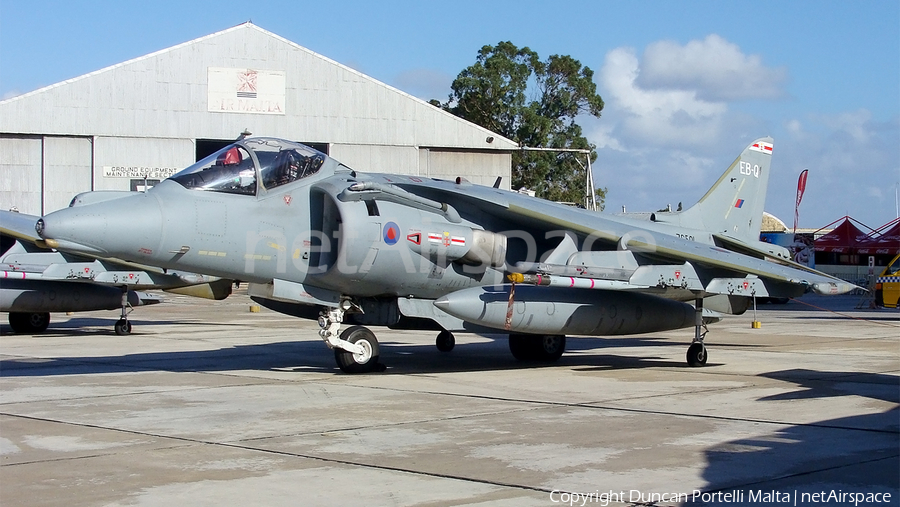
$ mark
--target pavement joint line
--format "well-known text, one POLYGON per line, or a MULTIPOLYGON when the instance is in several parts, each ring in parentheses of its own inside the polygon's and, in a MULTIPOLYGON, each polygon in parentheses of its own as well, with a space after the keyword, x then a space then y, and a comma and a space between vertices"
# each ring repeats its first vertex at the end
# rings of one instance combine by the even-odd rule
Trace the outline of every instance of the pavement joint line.
MULTIPOLYGON (((130 451, 123 452, 108 452, 89 455, 47 459, 29 461, 16 463, 0 464, 0 467, 14 467, 28 465, 71 461, 121 455, 133 454, 137 451, 130 451)), ((160 451, 187 448, 198 445, 194 443, 182 443, 184 444, 165 446, 155 447, 150 450, 154 451, 160 451)), ((139 451, 143 453, 147 451, 139 451)))
POLYGON ((602 401, 594 404, 582 402, 556 402, 536 400, 522 400, 484 395, 444 393, 429 391, 408 391, 392 388, 383 388, 407 392, 427 393, 439 395, 484 399, 496 401, 506 401, 537 405, 543 405, 548 407, 573 407, 606 410, 635 413, 696 418, 707 420, 719 420, 733 422, 747 422, 770 425, 808 427, 828 429, 836 429, 886 434, 900 434, 900 429, 894 430, 849 427, 816 423, 810 423, 767 420, 707 414, 695 414, 672 411, 642 409, 627 407, 607 406, 608 401, 602 401))
POLYGON ((175 388, 152 391, 141 391, 107 394, 71 397, 55 398, 36 400, 0 402, 0 407, 11 407, 16 405, 40 403, 65 402, 72 401, 98 399, 105 399, 123 397, 173 393, 191 392, 208 390, 226 388, 259 386, 259 383, 245 383, 241 384, 214 386, 204 386, 180 388, 175 388))
POLYGON ((47 459, 16 463, 0 463, 0 467, 13 467, 49 463, 54 463, 89 459, 119 454, 110 452, 108 453, 101 453, 89 455, 60 458, 47 459))
POLYGON ((478 413, 454 416, 405 421, 381 423, 321 431, 321 430, 271 436, 254 437, 250 438, 235 440, 234 442, 249 442, 279 438, 302 437, 300 436, 335 434, 349 432, 406 426, 407 425, 426 424, 483 417, 488 416, 512 414, 540 410, 542 409, 538 407, 531 407, 502 411, 478 413))
MULTIPOLYGON (((254 447, 237 443, 210 441, 185 437, 160 435, 148 432, 109 427, 94 424, 74 423, 44 418, 6 414, 0 414, 31 420, 56 423, 155 438, 175 440, 191 444, 196 444, 230 448, 280 456, 299 458, 363 468, 406 473, 419 476, 457 480, 474 483, 546 493, 552 493, 551 489, 541 488, 533 486, 514 484, 449 474, 443 474, 399 467, 372 464, 299 453, 254 447)), ((98 457, 120 453, 99 453, 92 457, 98 457)), ((85 459, 88 457, 82 456, 67 459, 85 459)), ((181 446, 173 446, 171 447, 161 447, 161 449, 177 448, 181 446)), ((1 465, 5 466, 17 466, 15 465, 1 465)))
MULTIPOLYGON (((477 395, 473 395, 457 393, 445 393, 434 391, 424 391, 404 389, 376 386, 368 386, 377 389, 390 390, 407 393, 414 393, 440 395, 468 397, 477 395)), ((721 387, 680 391, 678 394, 697 394, 718 392, 745 389, 752 386, 737 386, 733 387, 721 387)), ((588 404, 607 403, 617 401, 627 400, 648 399, 671 396, 671 392, 664 394, 639 396, 624 398, 619 398, 604 400, 577 402, 583 404, 588 404)), ((538 403, 541 401, 531 400, 528 402, 538 403)))
MULTIPOLYGON (((183 437, 158 435, 153 433, 94 425, 65 422, 27 416, 13 416, 33 420, 38 420, 93 428, 164 439, 172 439, 195 445, 206 445, 224 447, 268 454, 312 460, 363 468, 405 473, 420 476, 449 479, 515 489, 547 493, 554 491, 546 488, 466 477, 458 475, 437 473, 398 467, 387 466, 299 453, 254 447, 231 442, 217 442, 183 437)), ((734 485, 703 492, 710 493, 744 488, 768 482, 811 475, 824 472, 897 458, 900 454, 896 454, 876 458, 778 476, 766 480, 734 485)), ((95 458, 120 453, 101 453, 94 455, 14 464, 1 466, 15 466, 45 462, 95 458)), ((154 450, 174 449, 187 446, 164 446, 154 450)), ((645 505, 632 503, 631 505, 645 505)))

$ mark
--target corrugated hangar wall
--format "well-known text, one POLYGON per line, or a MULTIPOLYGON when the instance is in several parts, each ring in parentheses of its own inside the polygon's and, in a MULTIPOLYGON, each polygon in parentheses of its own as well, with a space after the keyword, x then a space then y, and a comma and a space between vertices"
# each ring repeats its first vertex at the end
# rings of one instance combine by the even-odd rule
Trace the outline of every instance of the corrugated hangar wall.
POLYGON ((5 209, 15 208, 24 213, 38 215, 67 206, 76 193, 92 190, 92 154, 91 139, 82 137, 44 136, 40 137, 0 137, 0 173, 0 205, 5 209))
POLYGON ((202 152, 236 138, 246 128, 255 134, 323 145, 334 158, 359 171, 396 173, 452 179, 460 175, 475 183, 491 184, 502 175, 504 189, 509 187, 513 141, 453 116, 425 102, 251 24, 247 23, 0 102, 0 208, 16 207, 24 213, 45 214, 67 205, 76 193, 92 190, 133 190, 142 188, 144 176, 150 185, 193 163, 202 152))

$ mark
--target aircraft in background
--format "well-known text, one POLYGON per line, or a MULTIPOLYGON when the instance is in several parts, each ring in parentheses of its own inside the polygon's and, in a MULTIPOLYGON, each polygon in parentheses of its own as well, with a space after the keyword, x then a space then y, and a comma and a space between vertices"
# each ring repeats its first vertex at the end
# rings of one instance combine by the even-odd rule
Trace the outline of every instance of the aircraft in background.
POLYGON ((120 335, 130 334, 132 326, 127 317, 134 306, 156 304, 163 301, 162 296, 142 291, 152 289, 160 289, 214 299, 222 299, 231 293, 231 281, 203 275, 178 272, 165 273, 160 269, 86 257, 50 249, 34 232, 34 224, 40 217, 0 210, 0 290, 0 311, 8 312, 9 323, 15 333, 41 333, 50 325, 50 312, 67 312, 121 309, 121 316, 114 326, 115 332, 120 335))
POLYGON ((687 363, 696 367, 707 363, 706 324, 747 309, 753 297, 796 297, 809 290, 822 294, 842 294, 856 286, 792 262, 786 249, 758 241, 773 146, 771 138, 762 138, 749 145, 696 205, 680 213, 657 214, 644 221, 601 214, 507 191, 472 184, 462 178, 449 182, 420 176, 361 173, 305 145, 273 138, 253 137, 239 140, 142 193, 107 195, 94 192, 77 195, 71 206, 39 219, 35 229, 47 245, 62 251, 249 281, 248 291, 256 302, 282 313, 319 320, 321 338, 334 350, 337 364, 345 373, 380 370, 378 341, 367 325, 438 330, 437 347, 445 351, 454 348, 454 331, 509 333, 509 347, 516 359, 554 361, 564 352, 567 334, 599 336, 644 333, 694 327, 694 339, 687 352, 687 363))

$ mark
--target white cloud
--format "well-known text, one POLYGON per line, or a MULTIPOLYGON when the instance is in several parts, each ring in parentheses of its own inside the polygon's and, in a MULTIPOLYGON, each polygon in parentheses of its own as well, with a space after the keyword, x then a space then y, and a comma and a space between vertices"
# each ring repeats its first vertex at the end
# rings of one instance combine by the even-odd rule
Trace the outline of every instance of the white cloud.
POLYGON ((782 87, 787 78, 787 71, 783 68, 767 68, 759 55, 744 55, 738 46, 712 33, 702 40, 693 40, 682 46, 672 41, 660 41, 649 45, 645 50, 638 84, 645 88, 693 91, 699 99, 714 101, 729 101, 751 99, 779 98, 785 96, 782 87))
POLYGON ((606 104, 601 120, 584 119, 586 136, 599 147, 595 178, 598 186, 608 187, 607 209, 615 213, 625 205, 629 211, 652 211, 682 201, 686 207, 695 203, 750 141, 767 134, 775 137, 775 154, 765 210, 783 218, 792 218, 798 175, 805 168, 810 169, 808 186, 801 210, 801 227, 820 227, 846 214, 875 227, 894 217, 894 189, 900 182, 900 118, 877 122, 869 110, 861 109, 829 114, 814 112, 816 107, 832 109, 834 104, 810 105, 810 111, 796 118, 779 117, 779 108, 755 108, 747 113, 731 106, 738 101, 789 97, 785 90, 787 69, 766 67, 760 56, 743 54, 739 47, 714 34, 682 46, 666 40, 650 44, 641 56, 634 48, 621 47, 609 51, 598 75, 598 89, 606 104))
POLYGON ((623 137, 630 138, 659 145, 667 145, 688 143, 693 144, 702 139, 713 137, 718 129, 720 119, 727 110, 726 104, 700 100, 692 90, 652 89, 641 88, 637 81, 642 69, 633 48, 618 48, 609 52, 600 74, 601 85, 607 105, 606 110, 614 110, 621 115, 619 128, 623 137))

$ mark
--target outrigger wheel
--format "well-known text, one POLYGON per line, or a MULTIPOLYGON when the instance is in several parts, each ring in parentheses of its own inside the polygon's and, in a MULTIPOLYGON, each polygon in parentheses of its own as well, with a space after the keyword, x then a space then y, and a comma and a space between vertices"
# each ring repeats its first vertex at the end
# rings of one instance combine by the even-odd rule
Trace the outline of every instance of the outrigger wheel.
POLYGON ((122 293, 121 302, 121 316, 114 326, 114 330, 117 335, 129 335, 132 331, 132 325, 127 318, 133 309, 132 308, 128 300, 128 292, 129 290, 127 286, 121 286, 122 293))
POLYGON ((114 330, 116 334, 121 336, 130 334, 132 330, 132 323, 125 318, 119 319, 114 326, 114 330))
POLYGON ((343 331, 339 338, 358 345, 364 349, 362 353, 356 354, 337 348, 334 349, 335 359, 340 369, 346 373, 365 373, 375 371, 383 371, 384 367, 379 364, 379 344, 374 334, 368 328, 361 326, 352 326, 343 331))
POLYGON ((687 351, 686 358, 689 365, 693 367, 703 366, 707 364, 708 354, 704 344, 700 342, 693 342, 687 351))

